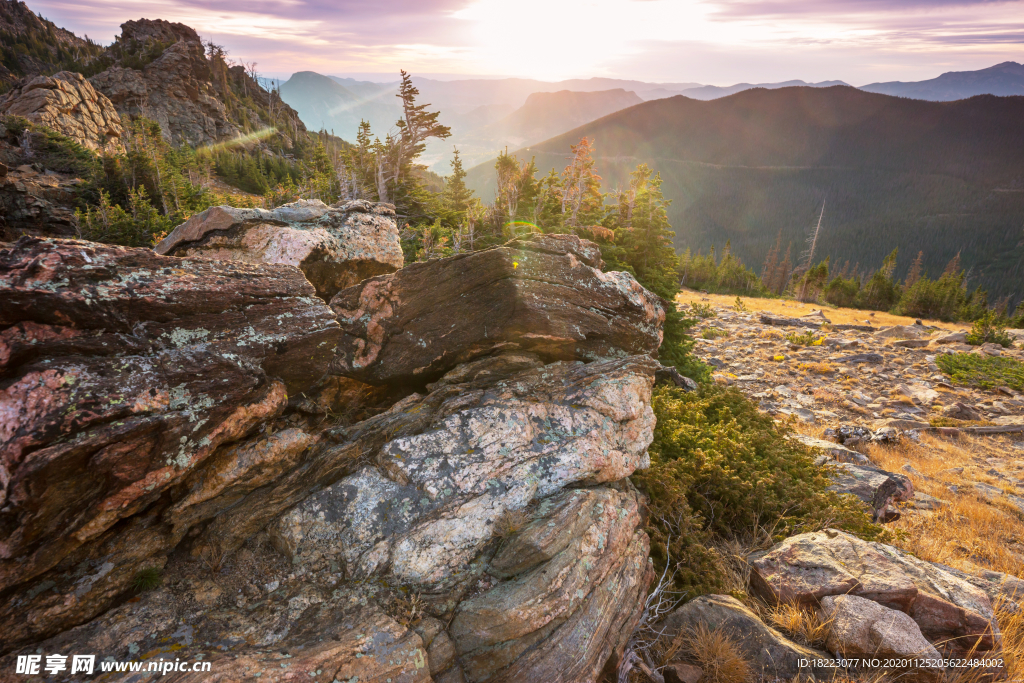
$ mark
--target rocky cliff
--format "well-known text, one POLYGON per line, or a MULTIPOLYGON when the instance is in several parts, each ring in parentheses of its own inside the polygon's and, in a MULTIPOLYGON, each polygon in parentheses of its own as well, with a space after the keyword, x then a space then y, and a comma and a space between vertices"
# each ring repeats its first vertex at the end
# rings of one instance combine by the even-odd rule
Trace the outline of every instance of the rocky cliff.
POLYGON ((234 139, 249 133, 276 134, 281 145, 287 150, 296 136, 305 135, 305 128, 294 111, 260 86, 241 66, 229 66, 222 55, 207 55, 206 48, 198 34, 188 26, 163 20, 140 19, 122 24, 122 33, 104 56, 113 66, 89 79, 92 85, 110 99, 121 116, 145 116, 158 122, 165 137, 174 145, 185 144, 198 147, 234 139))
MULTIPOLYGON (((647 465, 654 424, 650 393, 660 366, 649 354, 656 350, 665 310, 628 275, 600 273, 596 246, 569 236, 535 236, 468 258, 452 257, 374 277, 340 290, 331 301, 350 302, 386 290, 372 320, 357 333, 346 303, 328 306, 297 265, 260 259, 176 257, 79 241, 25 237, 0 251, 0 632, 3 670, 38 649, 128 660, 172 658, 208 661, 215 679, 310 680, 476 681, 591 680, 615 668, 637 620, 652 573, 642 524, 646 505, 626 477, 647 465), (397 320, 432 318, 420 359, 404 344, 394 373, 356 371, 349 360, 356 345, 396 345, 397 320), (493 329, 478 326, 474 307, 495 292, 513 295, 493 329), (573 297, 603 292, 600 307, 578 308, 573 297), (546 332, 538 339, 523 331, 534 326, 546 332), (430 367, 422 377, 405 367, 430 367), (445 306, 417 309, 430 299, 445 306)), ((210 680, 210 674, 175 672, 172 679, 210 680)), ((393 363, 385 349, 376 367, 393 363)), ((360 254, 347 255, 356 274, 360 254)))

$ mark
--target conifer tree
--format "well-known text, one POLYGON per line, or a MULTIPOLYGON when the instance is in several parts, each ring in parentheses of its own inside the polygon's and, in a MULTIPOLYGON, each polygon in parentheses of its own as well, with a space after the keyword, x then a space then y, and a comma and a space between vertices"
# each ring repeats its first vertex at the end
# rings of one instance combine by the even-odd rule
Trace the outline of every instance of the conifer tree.
POLYGON ((905 289, 909 289, 921 278, 923 271, 923 251, 919 251, 918 255, 913 262, 909 271, 905 279, 904 285, 905 289))

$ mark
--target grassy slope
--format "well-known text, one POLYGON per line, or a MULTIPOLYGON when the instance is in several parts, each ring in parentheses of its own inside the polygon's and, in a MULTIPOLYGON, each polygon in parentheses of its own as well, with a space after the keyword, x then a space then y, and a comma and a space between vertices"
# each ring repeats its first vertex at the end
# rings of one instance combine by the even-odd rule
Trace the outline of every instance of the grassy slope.
MULTIPOLYGON (((898 274, 903 272, 919 249, 925 252, 925 267, 934 277, 959 250, 974 279, 995 294, 1020 296, 1024 274, 1024 130, 1018 125, 1024 114, 1024 97, 999 98, 984 96, 958 102, 939 103, 894 98, 840 86, 828 88, 791 88, 747 91, 707 103, 679 97, 642 103, 520 152, 519 157, 536 156, 539 169, 564 168, 569 145, 585 135, 596 140, 598 170, 608 188, 623 185, 629 170, 644 161, 663 174, 678 249, 707 250, 731 240, 734 253, 758 270, 779 229, 798 255, 825 199, 827 204, 817 256, 874 269, 895 246, 903 253, 898 274)), ((470 182, 483 198, 493 196, 493 171, 487 163, 471 170, 470 182)))

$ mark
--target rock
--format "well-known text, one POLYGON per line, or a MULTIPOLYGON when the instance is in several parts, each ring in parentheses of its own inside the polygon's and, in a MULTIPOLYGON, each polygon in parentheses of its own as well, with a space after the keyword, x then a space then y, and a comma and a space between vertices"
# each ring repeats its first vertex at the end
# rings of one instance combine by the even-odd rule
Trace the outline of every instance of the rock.
POLYGON ((923 348, 928 346, 930 340, 924 339, 904 339, 902 340, 897 340, 890 342, 891 346, 899 348, 923 348))
POLYGON ((984 343, 977 350, 980 354, 990 356, 1001 356, 1004 350, 1001 345, 993 343, 984 343))
POLYGON ((942 415, 950 418, 968 421, 979 421, 983 418, 975 409, 961 402, 957 402, 943 408, 942 415))
POLYGON ((354 201, 330 207, 318 200, 301 200, 272 210, 235 208, 227 206, 213 207, 192 217, 177 227, 155 247, 156 253, 184 257, 199 257, 255 263, 285 264, 298 267, 315 287, 318 295, 327 302, 340 290, 373 276, 393 272, 403 266, 402 249, 391 205, 354 201))
POLYGON ((492 249, 411 265, 396 273, 375 277, 340 292, 330 303, 345 333, 332 372, 373 384, 428 382, 459 364, 504 349, 534 352, 545 360, 592 359, 656 353, 661 341, 665 312, 661 300, 638 284, 627 272, 601 273, 600 252, 595 244, 569 235, 531 235, 492 249))
POLYGON ((670 662, 661 670, 666 683, 700 683, 704 673, 700 667, 682 662, 670 662))
POLYGON ((208 515, 216 489, 234 495, 245 477, 259 478, 275 457, 295 458, 310 442, 296 433, 268 450, 214 457, 218 447, 237 441, 285 408, 288 392, 299 393, 319 380, 338 334, 337 323, 297 268, 162 257, 147 249, 123 248, 73 240, 26 238, 0 251, 0 416, 0 507, 3 555, 0 561, 0 617, 8 624, 4 639, 8 644, 43 637, 95 616, 130 585, 135 572, 148 563, 157 567, 187 529, 187 521, 176 526, 161 519, 173 495, 192 491, 208 515), (214 468, 198 476, 206 483, 191 485, 188 478, 207 464, 214 468))
POLYGON ((884 362, 884 358, 881 354, 873 353, 863 353, 861 354, 855 354, 834 359, 836 362, 851 363, 872 363, 876 364, 884 362))
POLYGON ((47 127, 72 139, 88 149, 103 153, 114 153, 122 151, 121 137, 123 130, 120 117, 109 99, 97 91, 81 74, 69 71, 61 71, 51 76, 40 75, 23 81, 0 102, 0 114, 23 117, 33 123, 47 127))
POLYGON ((927 336, 928 330, 920 326, 914 325, 915 326, 898 325, 882 329, 874 333, 874 336, 886 339, 918 339, 923 336, 927 336))
POLYGON ((832 442, 812 437, 805 435, 797 434, 793 437, 805 445, 825 452, 830 458, 840 462, 870 466, 871 462, 866 456, 858 452, 832 442))
POLYGON ((798 318, 792 318, 777 316, 772 316, 762 312, 759 316, 760 324, 778 326, 788 326, 807 327, 817 329, 827 320, 822 316, 810 316, 798 318))
POLYGON ((915 491, 911 506, 918 510, 932 511, 944 508, 950 505, 949 501, 934 497, 919 491, 915 491))
MULTIPOLYGON (((274 531, 280 547, 303 562, 313 557, 328 557, 344 568, 347 576, 361 578, 384 574, 394 582, 439 594, 455 591, 472 577, 467 569, 494 536, 504 514, 519 510, 570 485, 617 481, 650 464, 646 449, 653 437, 654 417, 649 403, 656 363, 645 356, 587 364, 562 362, 536 368, 539 362, 520 356, 526 369, 495 378, 485 371, 502 359, 482 359, 453 371, 425 397, 413 396, 390 410, 422 416, 422 425, 413 433, 386 441, 364 467, 309 497, 281 518, 274 531)), ((244 504, 217 522, 230 529, 234 515, 249 515, 244 504)), ((362 446, 372 440, 364 434, 359 439, 362 446)))
POLYGON ((905 431, 925 429, 931 428, 929 423, 917 420, 901 418, 890 418, 878 421, 874 424, 876 432, 885 429, 891 428, 896 430, 905 431))
POLYGON ((940 564, 933 563, 939 568, 979 588, 986 593, 993 605, 998 607, 1003 611, 1013 614, 1019 613, 1024 606, 1024 582, 1018 577, 1000 572, 980 568, 967 572, 940 564))
POLYGON ((876 521, 890 522, 900 518, 897 511, 894 515, 895 504, 912 500, 914 493, 913 486, 909 479, 903 475, 888 472, 877 467, 853 464, 849 462, 838 462, 836 468, 833 483, 828 489, 841 493, 848 493, 854 495, 869 506, 876 521))
POLYGON ((939 400, 940 394, 925 384, 909 382, 897 385, 897 390, 903 395, 909 398, 917 405, 929 405, 939 400))
POLYGON ((491 562, 498 576, 509 579, 460 603, 450 628, 463 670, 470 680, 509 681, 541 680, 557 671, 563 681, 596 680, 610 655, 619 657, 639 617, 653 571, 647 561, 648 539, 641 530, 636 495, 600 488, 582 491, 567 491, 543 502, 532 522, 506 541, 491 562))
POLYGON ((790 680, 799 675, 805 676, 811 674, 822 680, 828 680, 836 670, 825 664, 833 660, 828 654, 798 645, 763 623, 754 613, 733 597, 721 595, 704 595, 691 600, 671 614, 657 627, 667 641, 671 641, 680 631, 695 629, 702 624, 712 631, 719 631, 729 635, 748 660, 756 680, 790 680))
POLYGON ((917 623, 925 637, 943 653, 964 653, 976 646, 979 653, 999 649, 1001 637, 989 598, 983 591, 937 566, 885 545, 861 540, 835 529, 792 536, 775 546, 771 550, 751 558, 750 589, 771 604, 782 603, 813 606, 829 595, 856 595, 908 614, 917 623))
POLYGON ((694 391, 700 387, 693 379, 683 376, 674 366, 662 366, 656 371, 655 378, 656 384, 666 383, 688 391, 694 391))
POLYGON ((950 333, 933 339, 936 344, 963 343, 966 343, 967 333, 963 331, 950 333))
MULTIPOLYGON (((922 634, 917 624, 909 615, 856 595, 832 595, 821 598, 821 610, 825 621, 831 621, 827 642, 828 649, 845 659, 869 657, 930 660, 936 663, 943 657, 922 634)), ((913 670, 912 675, 936 678, 944 671, 939 665, 913 670)))

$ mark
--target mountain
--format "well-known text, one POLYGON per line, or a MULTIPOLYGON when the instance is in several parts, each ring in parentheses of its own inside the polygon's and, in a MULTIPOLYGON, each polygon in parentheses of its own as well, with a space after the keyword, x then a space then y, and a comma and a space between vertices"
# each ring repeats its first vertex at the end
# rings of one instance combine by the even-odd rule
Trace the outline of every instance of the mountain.
POLYGON ((817 83, 807 83, 801 80, 792 80, 787 82, 755 84, 743 83, 723 87, 708 85, 685 89, 680 94, 693 99, 704 100, 716 99, 754 88, 777 89, 787 87, 805 86, 810 87, 829 87, 839 85, 849 85, 842 81, 825 81, 817 83))
POLYGON ((1024 64, 1009 61, 976 71, 947 72, 934 79, 916 82, 903 82, 899 81, 869 84, 861 87, 865 91, 923 100, 940 101, 948 101, 964 99, 978 95, 987 94, 1002 96, 1024 95, 1024 64))
MULTIPOLYGON (((465 165, 473 165, 494 156, 506 147, 515 148, 541 141, 609 114, 644 102, 636 93, 619 89, 594 92, 574 92, 566 90, 553 93, 541 92, 531 94, 523 106, 499 120, 454 137, 444 143, 446 147, 458 147, 465 165)), ((443 163, 439 166, 435 165, 435 170, 442 172, 446 170, 443 163)))
MULTIPOLYGON (((520 159, 536 158, 541 174, 550 168, 563 169, 569 145, 586 136, 596 140, 597 169, 607 189, 624 186, 630 171, 643 161, 662 174, 678 249, 708 250, 730 241, 733 252, 758 271, 779 230, 797 259, 825 201, 824 219, 816 256, 876 269, 889 251, 898 246, 902 270, 923 250, 927 272, 935 276, 959 251, 974 280, 995 295, 1020 294, 1024 280, 1024 131, 1024 97, 981 96, 962 101, 943 103, 903 99, 837 86, 825 88, 754 89, 708 102, 679 97, 644 102, 518 152, 520 159)), ((469 183, 485 201, 493 197, 493 161, 470 170, 469 183)))
POLYGON ((382 135, 393 126, 401 115, 401 110, 395 95, 396 89, 392 86, 385 86, 375 89, 367 88, 366 84, 354 81, 347 87, 338 82, 352 79, 337 79, 309 71, 294 73, 289 80, 280 85, 281 99, 298 112, 299 116, 309 129, 330 131, 348 141, 354 141, 361 121, 368 120, 374 132, 382 135))
POLYGON ((99 56, 103 48, 90 40, 80 38, 74 34, 38 16, 27 7, 25 3, 14 0, 0 0, 0 92, 7 91, 20 77, 42 74, 48 75, 66 69, 74 71, 99 56))

